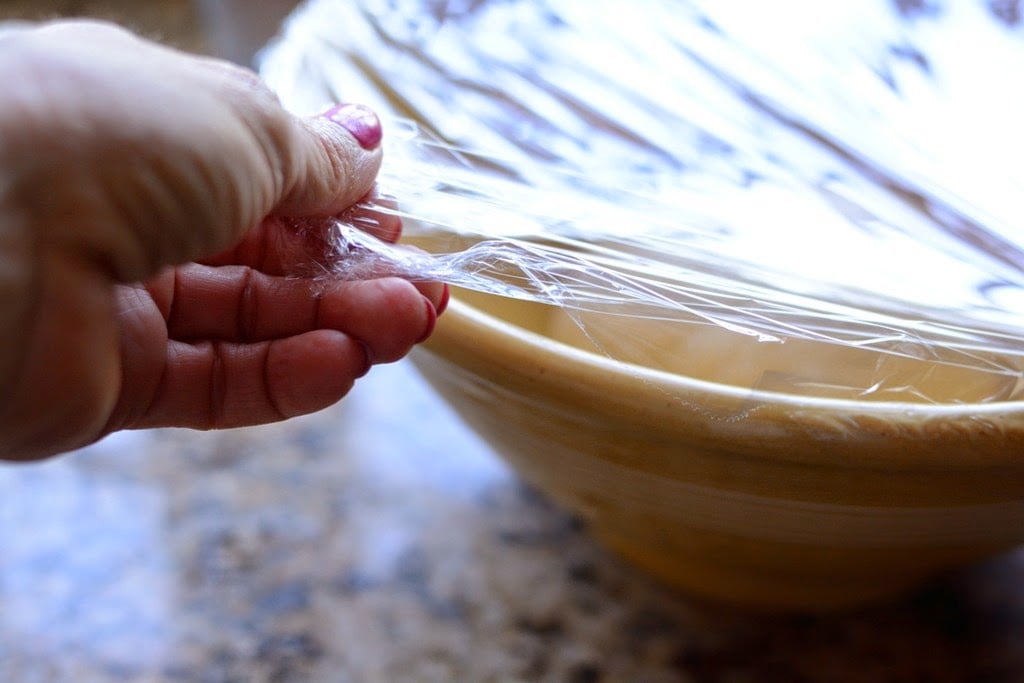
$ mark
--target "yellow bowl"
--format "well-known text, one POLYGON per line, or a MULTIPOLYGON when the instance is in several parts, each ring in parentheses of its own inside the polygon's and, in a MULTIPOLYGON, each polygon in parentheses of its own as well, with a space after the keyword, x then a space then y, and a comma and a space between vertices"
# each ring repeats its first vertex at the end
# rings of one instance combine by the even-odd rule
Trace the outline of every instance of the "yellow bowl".
POLYGON ((556 308, 460 291, 429 342, 413 356, 415 364, 441 395, 530 482, 587 520, 594 534, 624 557, 670 583, 701 596, 757 607, 804 610, 839 608, 891 596, 940 571, 982 559, 1024 542, 1024 401, 1007 401, 967 405, 816 398, 727 385, 618 361, 548 337, 556 308))

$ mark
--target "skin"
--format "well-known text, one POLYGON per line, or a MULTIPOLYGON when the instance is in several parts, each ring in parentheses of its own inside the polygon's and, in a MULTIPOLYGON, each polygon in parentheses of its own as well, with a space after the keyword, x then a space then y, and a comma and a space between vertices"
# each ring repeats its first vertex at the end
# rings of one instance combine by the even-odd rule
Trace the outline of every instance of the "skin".
MULTIPOLYGON (((0 429, 0 458, 25 460, 41 458, 86 445, 117 429, 165 426, 224 428, 270 422, 318 410, 342 398, 372 363, 395 361, 428 335, 447 292, 440 283, 414 284, 394 278, 347 282, 287 277, 321 249, 325 217, 338 215, 371 192, 380 161, 380 148, 365 150, 344 126, 324 118, 301 120, 287 113, 253 73, 223 62, 186 55, 146 41, 108 24, 63 22, 0 31, 0 222, 0 429)), ((398 220, 357 209, 357 217, 381 238, 394 240, 401 229, 398 220)))

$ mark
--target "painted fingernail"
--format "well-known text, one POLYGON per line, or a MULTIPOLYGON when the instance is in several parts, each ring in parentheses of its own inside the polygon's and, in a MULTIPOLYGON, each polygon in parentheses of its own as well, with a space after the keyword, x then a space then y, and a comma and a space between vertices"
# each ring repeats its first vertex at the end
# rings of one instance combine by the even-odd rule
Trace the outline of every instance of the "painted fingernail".
POLYGON ((321 116, 345 128, 359 143, 365 150, 372 150, 380 144, 382 137, 382 129, 380 121, 375 112, 364 105, 358 104, 340 104, 324 112, 321 116))
POLYGON ((427 316, 427 322, 424 332, 421 336, 415 343, 419 344, 428 339, 433 332, 436 324, 437 316, 437 311, 434 305, 427 297, 423 297, 425 304, 427 316))
POLYGON ((364 342, 360 341, 358 343, 363 349, 365 361, 365 365, 361 372, 355 377, 359 378, 367 375, 374 363, 374 355, 369 345, 364 342))
POLYGON ((441 315, 447 308, 449 302, 450 296, 450 289, 448 284, 444 284, 442 294, 439 302, 436 309, 437 315, 441 315))

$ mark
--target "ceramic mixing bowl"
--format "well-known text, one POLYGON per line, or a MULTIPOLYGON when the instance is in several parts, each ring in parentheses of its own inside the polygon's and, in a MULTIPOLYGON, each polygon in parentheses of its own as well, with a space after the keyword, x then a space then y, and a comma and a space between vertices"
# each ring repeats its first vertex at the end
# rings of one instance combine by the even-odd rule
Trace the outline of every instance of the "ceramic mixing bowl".
MULTIPOLYGON (((1024 403, 1012 399, 969 404, 824 398, 697 379, 729 363, 705 343, 701 358, 671 365, 672 371, 622 362, 552 338, 558 308, 459 291, 430 341, 414 355, 414 362, 439 393, 531 483, 584 518, 596 536, 627 559, 668 582, 700 596, 758 607, 805 610, 837 608, 891 596, 938 572, 990 556, 1024 542, 1024 403)), ((737 351, 723 343, 720 355, 737 351)))

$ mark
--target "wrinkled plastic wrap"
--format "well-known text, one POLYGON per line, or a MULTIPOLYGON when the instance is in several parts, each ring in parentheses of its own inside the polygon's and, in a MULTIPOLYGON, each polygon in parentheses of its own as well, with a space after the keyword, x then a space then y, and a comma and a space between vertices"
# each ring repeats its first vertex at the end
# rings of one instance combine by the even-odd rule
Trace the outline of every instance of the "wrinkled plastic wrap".
POLYGON ((289 107, 306 114, 337 101, 364 101, 387 115, 379 209, 403 216, 406 238, 427 250, 419 253, 380 242, 349 224, 336 225, 334 275, 353 278, 392 273, 415 279, 440 279, 469 290, 555 305, 565 316, 544 333, 623 360, 752 388, 879 400, 966 402, 1018 399, 1024 362, 1024 136, 1022 132, 1024 40, 1016 3, 888 1, 854 3, 778 2, 593 2, 316 0, 301 7, 263 58, 262 72, 289 107))

